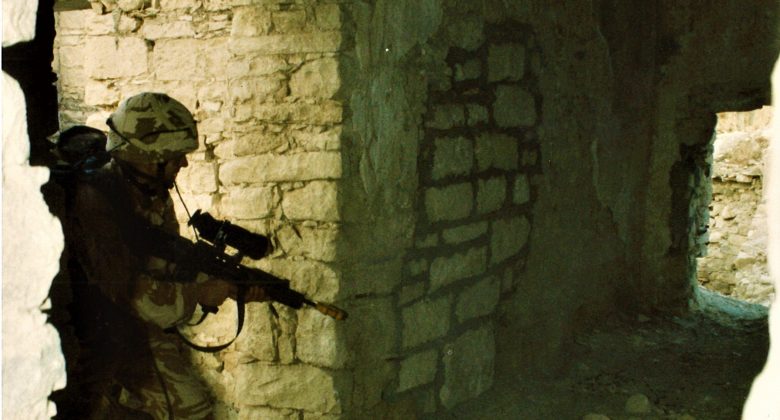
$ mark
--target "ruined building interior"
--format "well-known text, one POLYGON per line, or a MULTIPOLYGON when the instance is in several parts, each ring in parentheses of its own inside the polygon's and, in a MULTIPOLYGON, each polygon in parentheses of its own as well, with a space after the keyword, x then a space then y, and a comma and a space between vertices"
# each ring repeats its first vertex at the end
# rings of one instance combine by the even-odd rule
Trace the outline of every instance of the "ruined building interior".
MULTIPOLYGON (((67 383, 66 328, 56 329, 47 321, 67 304, 50 295, 53 279, 61 277, 62 229, 39 192, 49 178, 44 155, 54 132, 82 123, 104 130, 106 118, 124 98, 143 91, 165 92, 185 104, 197 118, 200 145, 177 180, 186 204, 276 240, 273 254, 248 264, 290 280, 292 288, 347 309, 350 318, 337 322, 311 310, 293 310, 267 302, 247 305, 246 327, 232 347, 212 355, 191 351, 191 363, 211 392, 218 419, 656 419, 779 419, 780 346, 770 347, 770 329, 780 330, 780 312, 771 305, 771 277, 780 278, 780 249, 768 246, 769 272, 763 274, 763 298, 745 301, 728 297, 741 283, 709 291, 698 286, 722 275, 700 257, 726 254, 706 247, 726 241, 710 229, 730 218, 720 200, 728 194, 712 183, 732 181, 780 195, 772 176, 713 169, 718 114, 759 110, 773 103, 771 77, 780 49, 780 4, 772 0, 654 1, 582 0, 185 0, 122 1, 3 0, 3 418, 67 418, 67 404, 54 402, 67 383)), ((190 334, 203 342, 222 343, 234 334, 235 307, 229 304, 190 334)), ((776 245, 780 234, 780 205, 769 194, 763 231, 776 245)), ((756 261, 736 256, 734 266, 750 266, 756 261)), ((186 214, 177 202, 177 217, 186 226, 186 214)), ((749 138, 735 153, 754 147, 749 138)))

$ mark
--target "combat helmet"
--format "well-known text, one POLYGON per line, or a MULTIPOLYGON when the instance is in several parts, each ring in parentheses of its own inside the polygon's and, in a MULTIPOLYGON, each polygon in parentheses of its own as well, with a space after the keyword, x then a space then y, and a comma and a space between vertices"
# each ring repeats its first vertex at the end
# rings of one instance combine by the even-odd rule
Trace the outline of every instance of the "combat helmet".
POLYGON ((160 163, 179 157, 196 149, 198 145, 196 124, 190 111, 178 101, 163 93, 145 92, 126 99, 108 119, 106 123, 111 130, 108 137, 107 150, 118 159, 133 162, 155 162, 160 163))

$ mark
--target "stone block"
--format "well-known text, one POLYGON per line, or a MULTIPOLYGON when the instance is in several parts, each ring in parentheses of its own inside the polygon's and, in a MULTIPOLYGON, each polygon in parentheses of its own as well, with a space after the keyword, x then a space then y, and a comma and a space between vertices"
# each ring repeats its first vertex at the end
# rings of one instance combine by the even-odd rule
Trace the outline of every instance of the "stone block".
POLYGON ((237 184, 282 181, 307 181, 319 179, 339 179, 342 175, 342 169, 341 154, 333 152, 311 152, 291 155, 264 155, 239 158, 223 163, 219 170, 219 180, 226 185, 233 185, 237 184))
POLYGON ((153 66, 155 74, 158 80, 173 81, 190 81, 203 79, 204 75, 201 69, 198 68, 198 59, 200 55, 204 53, 201 48, 202 41, 193 39, 166 39, 158 41, 155 45, 153 53, 153 66))
POLYGON ((485 171, 492 168, 504 170, 516 170, 518 167, 518 139, 507 135, 496 133, 486 133, 477 137, 476 142, 476 156, 478 171, 485 171))
MULTIPOLYGON (((343 117, 343 105, 334 101, 326 101, 315 104, 301 103, 263 104, 252 106, 244 111, 251 113, 247 117, 257 119, 258 121, 276 123, 300 123, 320 125, 328 125, 340 123, 343 117)), ((237 107, 237 116, 240 117, 239 112, 237 107)))
MULTIPOLYGON (((221 117, 213 117, 209 118, 205 118, 197 122, 197 126, 199 134, 205 135, 206 134, 221 134, 226 131, 225 123, 225 119, 221 117)), ((201 104, 206 104, 211 103, 208 101, 202 101, 201 104)), ((218 112, 217 110, 212 112, 218 112)))
POLYGON ((496 89, 496 99, 493 105, 493 116, 497 125, 502 128, 529 127, 535 125, 537 118, 536 105, 535 100, 531 93, 519 86, 511 85, 499 85, 496 89))
POLYGON ((340 214, 338 206, 338 191, 336 182, 320 181, 313 181, 301 188, 285 192, 282 201, 282 208, 287 219, 294 220, 309 220, 333 222, 340 220, 340 214))
POLYGON ((523 216, 500 220, 493 222, 491 242, 491 264, 497 264, 518 253, 524 247, 527 242, 530 231, 530 222, 523 216))
POLYGON ((425 206, 428 217, 431 222, 450 220, 457 220, 469 216, 473 208, 474 195, 473 188, 471 183, 462 183, 440 188, 430 188, 425 191, 425 206))
POLYGON ((225 38, 214 38, 201 41, 197 62, 198 71, 202 73, 202 77, 209 80, 210 83, 216 81, 226 81, 227 70, 231 55, 226 46, 229 41, 225 38))
POLYGON ((313 299, 332 303, 340 292, 339 275, 331 265, 321 262, 309 260, 272 259, 266 258, 257 262, 251 262, 250 265, 258 268, 290 281, 291 288, 304 294, 313 299))
MULTIPOLYGON (((256 360, 267 362, 274 362, 277 358, 275 322, 272 318, 274 315, 270 312, 269 305, 264 303, 251 303, 246 306, 244 329, 235 341, 234 348, 236 351, 247 355, 256 360)), ((223 328, 226 332, 232 330, 235 319, 231 316, 223 328)))
POLYGON ((472 126, 489 122, 489 116, 488 109, 482 105, 476 104, 468 104, 466 110, 467 108, 467 125, 472 126))
POLYGON ((90 51, 85 56, 84 65, 87 75, 95 79, 107 79, 137 76, 148 72, 147 48, 144 40, 137 38, 116 38, 112 36, 87 37, 85 51, 90 51))
POLYGON ((338 62, 335 58, 328 57, 303 64, 292 76, 290 80, 290 95, 297 97, 333 98, 341 86, 341 81, 339 73, 338 62))
POLYGON ((191 38, 195 36, 195 30, 191 21, 184 21, 180 20, 166 21, 154 19, 145 20, 141 32, 144 38, 155 41, 160 39, 171 38, 191 38))
POLYGON ((207 11, 223 11, 228 10, 232 7, 233 0, 204 0, 204 6, 207 11))
POLYGON ((319 29, 327 31, 340 29, 342 26, 342 14, 340 4, 321 4, 316 7, 315 12, 316 24, 319 29))
POLYGON ((233 15, 231 31, 231 37, 253 37, 268 34, 272 26, 271 19, 271 15, 270 11, 262 7, 241 7, 235 9, 233 15))
POLYGON ((235 219, 258 219, 270 216, 274 208, 276 201, 273 188, 265 186, 263 187, 245 187, 237 189, 231 189, 222 197, 220 206, 222 214, 235 219))
POLYGON ((493 212, 499 210, 503 205, 506 200, 506 180, 502 177, 496 177, 485 180, 478 180, 477 199, 477 210, 479 214, 484 214, 493 212))
POLYGON ((266 76, 274 73, 287 71, 292 67, 282 57, 276 56, 250 56, 248 57, 231 57, 228 64, 227 74, 229 78, 234 78, 260 76, 266 76))
POLYGON ((506 44, 491 45, 488 54, 488 82, 505 81, 503 80, 515 81, 519 80, 524 76, 525 54, 525 46, 515 43, 508 43, 506 44))
POLYGON ((424 258, 419 259, 411 261, 408 264, 409 270, 409 274, 414 277, 422 274, 428 271, 428 261, 424 258))
POLYGON ((454 46, 470 51, 474 51, 483 43, 485 38, 484 29, 484 22, 481 16, 477 14, 461 15, 460 18, 446 26, 446 32, 450 40, 454 46))
POLYGON ((336 257, 338 233, 338 229, 334 228, 314 228, 303 226, 284 225, 276 233, 276 235, 279 246, 285 254, 291 257, 302 257, 313 260, 328 262, 334 261, 336 257))
POLYGON ((420 282, 413 285, 403 287, 399 293, 398 301, 399 305, 405 305, 409 303, 422 297, 425 293, 425 283, 420 282))
POLYGON ((514 182, 513 193, 513 203, 517 205, 524 204, 530 201, 530 187, 527 175, 518 175, 514 182))
POLYGON ((64 69, 66 74, 76 69, 82 69, 84 66, 84 62, 86 58, 86 51, 84 45, 76 45, 74 46, 64 46, 60 47, 57 56, 59 61, 59 65, 64 69))
POLYGON ((456 253, 452 255, 439 257, 435 258, 431 264, 430 271, 430 292, 433 292, 454 282, 484 273, 487 267, 487 253, 485 247, 476 247, 468 250, 462 253, 456 253))
POLYGON ((272 28, 274 32, 287 34, 303 32, 306 25, 307 16, 306 15, 306 11, 302 9, 292 9, 290 10, 285 10, 273 11, 271 15, 272 28))
POLYGON ((231 38, 229 45, 230 52, 238 55, 242 55, 256 53, 269 54, 325 53, 336 52, 340 50, 342 46, 342 33, 335 31, 326 32, 298 34, 271 35, 247 37, 237 37, 231 38))
POLYGON ((182 169, 177 178, 177 182, 183 191, 196 194, 213 193, 217 191, 216 169, 214 164, 209 162, 191 162, 188 167, 182 169))
POLYGON ((238 415, 238 420, 300 420, 300 415, 298 411, 287 409, 277 409, 265 407, 260 407, 246 406, 241 408, 238 415))
POLYGON ((341 141, 343 130, 342 125, 319 131, 318 127, 296 130, 291 133, 293 140, 297 146, 307 151, 335 151, 341 149, 341 141))
POLYGON ((452 244, 457 244, 473 240, 486 234, 488 229, 488 223, 483 221, 483 222, 474 223, 456 227, 454 228, 446 229, 441 233, 445 243, 452 244))
POLYGON ((120 101, 119 92, 115 89, 110 87, 104 83, 88 81, 85 87, 84 94, 84 104, 92 106, 98 106, 115 105, 120 101))
POLYGON ((436 350, 429 350, 414 354, 404 359, 400 364, 398 392, 403 392, 410 389, 433 382, 437 373, 438 365, 438 354, 436 350))
POLYGON ((336 388, 337 383, 349 380, 347 372, 336 372, 302 364, 282 366, 258 362, 249 364, 239 364, 235 370, 236 384, 236 396, 238 400, 247 405, 259 405, 280 408, 287 408, 326 413, 339 413, 342 409, 342 403, 336 388))
POLYGON ((416 303, 402 310, 403 331, 402 332, 402 346, 404 349, 416 346, 424 343, 444 336, 448 333, 450 325, 451 297, 445 296, 434 300, 424 300, 416 303))
POLYGON ((94 14, 94 12, 87 10, 73 10, 71 11, 55 12, 55 21, 56 33, 58 38, 64 35, 81 34, 85 33, 86 29, 86 24, 94 14))
POLYGON ((534 150, 525 150, 522 152, 521 161, 522 165, 526 167, 536 165, 538 161, 538 153, 534 150))
POLYGON ((229 147, 231 153, 225 156, 235 156, 240 157, 261 154, 271 152, 282 146, 287 144, 287 140, 282 134, 266 131, 252 131, 248 132, 234 132, 235 138, 231 141, 219 146, 222 147, 229 147))
POLYGON ((482 65, 480 61, 476 59, 472 59, 465 62, 461 64, 461 63, 455 65, 454 76, 456 81, 470 80, 479 78, 482 72, 482 65))
POLYGON ((117 23, 113 14, 98 15, 93 13, 89 13, 86 20, 85 31, 90 36, 99 35, 129 34, 138 30, 142 23, 140 19, 133 18, 126 14, 119 15, 119 20, 117 23))
POLYGON ((161 10, 171 10, 182 9, 195 8, 201 5, 201 1, 197 0, 159 0, 159 6, 161 10))
POLYGON ((439 392, 439 397, 443 406, 449 409, 461 402, 476 397, 492 387, 494 376, 495 342, 493 330, 489 325, 476 330, 469 330, 444 348, 443 362, 444 366, 444 383, 439 392))
POLYGON ((471 171, 473 167, 474 155, 474 149, 472 141, 463 137, 455 138, 437 138, 434 143, 435 149, 433 157, 433 162, 432 175, 435 180, 441 179, 449 176, 468 175, 471 171))
POLYGON ((431 248, 437 246, 439 242, 438 236, 435 234, 429 234, 429 235, 415 240, 415 247, 419 249, 431 248))
POLYGON ((73 68, 63 68, 62 71, 57 71, 58 81, 63 91, 67 91, 74 92, 77 96, 83 94, 83 89, 87 82, 86 72, 82 67, 73 68))
POLYGON ((296 354, 299 360, 305 363, 333 369, 339 369, 345 365, 349 352, 345 347, 345 342, 337 330, 339 322, 314 310, 307 310, 298 312, 298 324, 295 331, 296 341, 296 354))
POLYGON ((229 80, 228 87, 229 100, 233 103, 243 103, 248 101, 263 102, 281 94, 286 94, 287 87, 285 78, 281 75, 272 75, 268 76, 251 77, 229 80))
POLYGON ((343 279, 341 290, 343 296, 388 295, 392 293, 400 283, 404 277, 404 266, 400 258, 396 258, 385 262, 352 263, 343 269, 343 279))
POLYGON ((496 277, 488 277, 466 288, 457 298, 455 312, 458 322, 463 322, 475 318, 492 314, 497 306, 499 300, 501 283, 496 277))
POLYGON ((464 106, 457 104, 446 104, 444 105, 435 105, 433 111, 432 118, 426 121, 426 126, 430 128, 439 129, 450 129, 454 127, 463 126, 465 122, 465 115, 464 106))

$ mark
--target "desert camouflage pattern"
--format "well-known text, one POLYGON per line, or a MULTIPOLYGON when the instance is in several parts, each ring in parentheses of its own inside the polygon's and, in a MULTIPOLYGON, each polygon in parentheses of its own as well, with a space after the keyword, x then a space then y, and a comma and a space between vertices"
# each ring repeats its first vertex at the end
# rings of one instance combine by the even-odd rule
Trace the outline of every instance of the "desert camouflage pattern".
MULTIPOLYGON (((149 257, 146 263, 146 269, 136 278, 136 288, 131 303, 135 312, 149 324, 149 340, 156 370, 163 379, 174 413, 174 418, 191 419, 204 419, 211 413, 211 402, 205 388, 194 375, 192 367, 186 362, 180 339, 175 335, 163 333, 163 329, 187 322, 192 316, 197 303, 197 290, 195 285, 160 281, 158 279, 173 275, 175 265, 159 258, 149 257)), ((135 212, 150 223, 170 232, 178 234, 178 226, 170 196, 150 198, 137 190, 131 189, 133 200, 137 205, 135 212)), ((141 407, 128 406, 152 414, 155 419, 169 419, 165 392, 158 380, 150 383, 140 384, 126 384, 127 393, 122 395, 134 396, 134 403, 140 403, 141 407)))
MULTIPOLYGON (((137 258, 132 255, 121 240, 121 232, 117 224, 117 215, 110 198, 96 188, 85 184, 76 195, 74 231, 80 238, 75 247, 90 282, 97 284, 103 294, 119 306, 125 308, 144 322, 153 362, 132 367, 138 374, 133 379, 121 381, 122 389, 118 403, 129 409, 143 411, 158 419, 169 419, 166 391, 176 419, 210 419, 211 399, 206 389, 196 376, 193 368, 188 364, 182 342, 176 335, 163 332, 166 328, 184 323, 192 318, 197 302, 197 285, 176 283, 163 280, 172 276, 175 267, 173 263, 154 257, 137 258)), ((133 212, 150 223, 177 235, 179 227, 169 195, 151 197, 132 185, 127 185, 127 190, 120 193, 127 194, 133 212)), ((119 166, 102 169, 117 179, 123 179, 119 166)))
POLYGON ((163 162, 185 154, 198 148, 198 137, 196 124, 191 114, 184 105, 163 93, 146 92, 127 98, 109 118, 107 123, 111 129, 106 149, 120 159, 133 162, 163 162))

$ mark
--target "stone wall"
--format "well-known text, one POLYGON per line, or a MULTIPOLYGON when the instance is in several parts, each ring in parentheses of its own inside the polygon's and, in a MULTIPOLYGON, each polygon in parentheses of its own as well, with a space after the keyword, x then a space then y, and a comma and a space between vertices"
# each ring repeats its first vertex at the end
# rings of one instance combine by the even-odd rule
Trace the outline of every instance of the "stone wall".
POLYGON ((420 178, 414 247, 407 252, 406 275, 398 296, 403 323, 398 391, 430 392, 446 409, 488 390, 492 384, 495 366, 495 316, 499 300, 514 289, 516 276, 523 268, 531 225, 532 177, 539 173, 539 149, 536 130, 541 104, 537 83, 540 55, 531 28, 516 22, 484 22, 478 14, 461 14, 446 8, 449 28, 442 38, 447 48, 440 83, 431 83, 418 164, 420 178))
POLYGON ((708 254, 699 261, 698 276, 700 282, 711 289, 749 301, 768 305, 774 295, 766 261, 767 231, 763 183, 765 154, 768 143, 768 125, 772 109, 767 107, 748 113, 720 113, 714 144, 712 176, 712 202, 710 206, 708 254))
MULTIPOLYGON (((47 312, 51 307, 51 301, 47 298, 53 277, 57 274, 59 257, 63 246, 63 238, 60 224, 49 212, 40 192, 41 185, 47 181, 50 172, 45 168, 31 167, 29 162, 30 150, 24 97, 18 82, 3 72, 3 159, 2 212, 3 216, 2 295, 2 316, 3 320, 2 359, 2 417, 9 419, 44 419, 52 417, 56 412, 56 407, 47 398, 51 392, 65 387, 65 367, 56 330, 47 321, 47 312)), ((35 32, 37 1, 3 1, 3 47, 32 39, 35 32)))
MULTIPOLYGON (((181 101, 193 112, 198 123, 200 145, 177 180, 190 212, 198 208, 275 239, 275 253, 262 262, 244 261, 292 280, 292 286, 315 299, 333 302, 339 293, 337 241, 341 219, 337 194, 342 173, 341 148, 343 105, 340 100, 339 55, 343 46, 341 6, 329 1, 289 4, 285 2, 162 1, 158 9, 126 10, 82 10, 57 13, 54 70, 59 74, 60 126, 86 123, 106 130, 105 119, 123 98, 142 91, 162 91, 181 101)), ((267 304, 248 304, 247 327, 233 347, 217 355, 193 353, 193 362, 215 394, 220 418, 262 418, 307 415, 334 416, 346 409, 347 394, 338 382, 349 375, 344 370, 345 358, 334 323, 318 314, 277 307, 278 317, 274 316, 267 304)), ((202 327, 189 332, 199 343, 227 342, 234 332, 235 308, 228 304, 202 327)), ((188 218, 181 203, 174 199, 180 221, 188 218)))
MULTIPOLYGON (((88 10, 59 14, 57 52, 63 126, 86 121, 99 127, 121 98, 143 90, 164 90, 194 110, 201 132, 201 146, 179 180, 190 208, 203 208, 246 227, 275 237, 279 247, 265 262, 248 262, 293 280, 293 287, 320 299, 338 303, 351 313, 348 322, 336 323, 309 311, 295 312, 276 306, 277 318, 266 304, 250 305, 246 330, 232 348, 217 355, 193 354, 193 359, 219 400, 218 418, 405 418, 450 408, 489 389, 499 367, 554 375, 565 369, 574 334, 617 310, 682 309, 694 293, 690 278, 701 243, 698 228, 707 222, 694 186, 709 183, 703 175, 716 111, 766 102, 768 71, 778 52, 754 40, 775 33, 776 18, 757 2, 719 0, 717 7, 612 1, 572 2, 552 7, 545 1, 464 0, 284 1, 159 0, 159 9, 101 15, 88 10), (728 25, 737 17, 754 25, 728 25), (751 57, 740 61, 723 51, 751 57)), ((200 342, 229 340, 234 320, 228 304, 216 319, 193 333, 200 342)))

